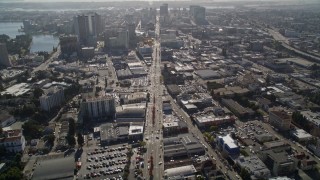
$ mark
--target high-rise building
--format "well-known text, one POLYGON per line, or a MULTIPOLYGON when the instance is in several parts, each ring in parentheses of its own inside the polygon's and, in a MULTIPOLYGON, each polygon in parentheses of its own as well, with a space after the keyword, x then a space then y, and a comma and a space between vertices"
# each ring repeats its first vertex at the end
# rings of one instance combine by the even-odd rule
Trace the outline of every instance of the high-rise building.
POLYGON ((124 29, 120 29, 116 30, 110 30, 106 32, 105 33, 105 45, 106 49, 128 49, 129 47, 129 31, 124 29))
POLYGON ((190 8, 190 12, 189 10, 190 15, 193 19, 194 20, 197 22, 203 22, 205 21, 206 11, 205 7, 200 6, 196 5, 191 5, 190 8))
POLYGON ((82 115, 91 119, 96 118, 100 119, 101 118, 109 116, 113 117, 115 113, 115 100, 113 96, 109 95, 107 96, 101 96, 96 98, 84 99, 81 103, 81 111, 82 115))
POLYGON ((2 43, 0 43, 0 66, 3 66, 8 67, 12 66, 12 65, 9 59, 8 52, 6 46, 6 44, 2 43))
POLYGON ((160 6, 160 16, 167 16, 169 13, 168 8, 168 4, 166 3, 160 6))
POLYGON ((96 37, 103 31, 103 27, 101 17, 99 14, 95 13, 94 14, 84 15, 79 15, 75 17, 74 16, 74 20, 75 32, 78 37, 81 44, 88 45, 92 44, 95 45, 96 37))
POLYGON ((53 108, 61 105, 64 101, 64 90, 62 87, 54 86, 45 91, 43 95, 39 98, 40 102, 41 109, 45 110, 46 111, 51 111, 52 109, 53 108))
POLYGON ((62 36, 59 38, 59 42, 61 50, 62 53, 65 54, 71 54, 78 51, 79 45, 78 40, 76 36, 72 35, 73 36, 62 36))

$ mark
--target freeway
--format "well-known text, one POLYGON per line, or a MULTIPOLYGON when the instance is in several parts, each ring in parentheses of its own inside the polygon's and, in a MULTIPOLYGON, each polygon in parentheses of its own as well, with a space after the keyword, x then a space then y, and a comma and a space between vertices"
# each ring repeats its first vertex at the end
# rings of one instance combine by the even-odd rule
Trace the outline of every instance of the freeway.
POLYGON ((156 38, 154 43, 153 52, 153 62, 150 69, 149 73, 149 77, 151 85, 149 86, 149 90, 151 102, 148 104, 146 124, 145 132, 144 136, 145 138, 147 151, 145 155, 145 168, 143 172, 145 179, 162 179, 163 171, 163 161, 162 140, 163 136, 162 135, 162 123, 163 119, 162 108, 162 88, 160 80, 161 75, 160 62, 161 64, 160 51, 161 53, 160 47, 160 43, 158 38, 160 34, 160 30, 159 17, 156 17, 156 38))
POLYGON ((320 57, 312 55, 312 54, 304 52, 289 45, 289 40, 278 32, 276 30, 272 29, 268 29, 268 33, 269 31, 270 35, 272 35, 275 40, 280 41, 282 46, 287 49, 295 52, 295 53, 300 55, 304 57, 307 57, 317 62, 320 62, 320 57))

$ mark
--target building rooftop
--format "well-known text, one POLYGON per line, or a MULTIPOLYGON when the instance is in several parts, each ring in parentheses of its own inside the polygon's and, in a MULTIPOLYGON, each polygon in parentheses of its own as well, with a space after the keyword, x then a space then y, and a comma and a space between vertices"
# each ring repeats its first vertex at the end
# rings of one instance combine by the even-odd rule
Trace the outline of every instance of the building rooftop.
POLYGON ((134 125, 130 124, 129 129, 129 135, 133 135, 142 134, 143 133, 143 129, 144 129, 143 125, 134 125))
POLYGON ((227 144, 229 148, 238 148, 238 146, 233 138, 228 134, 229 135, 223 136, 218 136, 218 138, 223 140, 224 144, 227 144))
POLYGON ((205 69, 203 70, 198 70, 197 69, 196 74, 202 78, 203 79, 209 79, 220 78, 221 76, 219 73, 210 69, 205 69))
POLYGON ((295 129, 291 131, 291 134, 297 138, 300 139, 309 139, 307 138, 311 139, 313 136, 302 129, 295 129))
POLYGON ((257 156, 250 156, 246 157, 240 156, 236 161, 240 166, 249 170, 249 172, 257 177, 269 177, 271 174, 270 170, 267 167, 257 156))
POLYGON ((167 177, 184 176, 188 176, 193 174, 197 172, 194 166, 192 165, 187 165, 189 166, 184 166, 168 169, 167 168, 164 172, 164 175, 167 177))
POLYGON ((30 87, 29 84, 25 83, 19 83, 21 84, 17 84, 10 87, 5 90, 6 91, 1 92, 1 95, 8 94, 10 94, 14 96, 19 96, 24 94, 30 91, 32 89, 28 88, 30 87))
POLYGON ((320 112, 304 111, 299 112, 310 122, 314 124, 319 127, 320 127, 320 112))

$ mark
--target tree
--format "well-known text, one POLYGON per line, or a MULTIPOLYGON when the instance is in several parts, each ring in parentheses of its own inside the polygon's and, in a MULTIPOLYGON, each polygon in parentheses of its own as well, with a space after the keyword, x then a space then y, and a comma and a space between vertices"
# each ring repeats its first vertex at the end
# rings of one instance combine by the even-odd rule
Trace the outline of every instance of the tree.
POLYGON ((67 142, 68 142, 69 146, 74 147, 76 143, 75 137, 70 135, 69 134, 66 138, 67 142))
POLYGON ((69 128, 68 135, 73 136, 75 135, 75 120, 72 118, 71 118, 68 120, 69 124, 69 128))
POLYGON ((244 168, 242 168, 240 174, 240 175, 242 178, 243 179, 247 180, 251 180, 251 177, 249 172, 244 168))
POLYGON ((210 126, 210 131, 217 131, 218 129, 218 127, 216 126, 210 126))
POLYGON ((146 142, 144 141, 140 141, 139 144, 142 148, 143 147, 146 145, 146 142))
POLYGON ((83 146, 84 142, 84 139, 82 134, 80 133, 78 133, 77 136, 77 142, 79 146, 83 146))
POLYGON ((52 147, 54 146, 55 136, 52 134, 45 136, 44 139, 46 142, 47 140, 47 144, 52 147))
POLYGON ((14 167, 10 168, 7 172, 2 174, 0 178, 0 179, 11 180, 19 180, 23 179, 23 176, 21 170, 17 167, 14 167))
POLYGON ((33 94, 35 99, 39 99, 39 98, 43 93, 44 95, 44 91, 40 88, 35 88, 33 92, 33 94))

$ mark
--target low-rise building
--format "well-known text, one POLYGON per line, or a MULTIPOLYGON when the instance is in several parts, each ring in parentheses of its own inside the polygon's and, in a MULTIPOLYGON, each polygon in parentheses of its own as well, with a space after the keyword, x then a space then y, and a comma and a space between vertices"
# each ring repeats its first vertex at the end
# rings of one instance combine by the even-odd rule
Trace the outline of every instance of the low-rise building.
POLYGON ((137 142, 142 140, 143 138, 144 127, 142 123, 107 123, 102 125, 97 129, 100 129, 98 134, 100 134, 100 143, 104 145, 107 145, 120 142, 133 142, 131 141, 137 142))
POLYGON ((240 117, 246 117, 254 115, 255 112, 251 109, 250 108, 246 108, 242 106, 237 102, 231 99, 222 99, 222 104, 224 105, 232 112, 237 116, 240 117))
POLYGON ((294 157, 287 155, 289 154, 285 151, 271 150, 264 150, 266 151, 261 151, 259 154, 260 159, 264 162, 271 171, 274 176, 276 176, 291 175, 296 170, 298 162, 294 157))
POLYGON ((195 178, 195 173, 197 172, 194 166, 192 165, 188 165, 186 166, 177 167, 173 168, 167 169, 164 171, 164 175, 165 179, 175 180, 180 179, 184 179, 195 178))
POLYGON ((219 126, 225 124, 233 124, 235 122, 235 118, 231 116, 227 115, 223 116, 217 116, 213 114, 209 114, 201 115, 196 114, 193 118, 196 123, 198 127, 203 128, 213 126, 219 126))
POLYGON ((138 104, 133 104, 123 105, 119 107, 116 108, 116 121, 119 122, 144 122, 146 118, 146 104, 144 103, 140 103, 138 104))
POLYGON ((223 136, 218 136, 216 140, 217 142, 218 147, 225 153, 228 155, 234 156, 235 155, 239 155, 240 151, 240 147, 239 147, 234 139, 228 134, 229 135, 223 136))
POLYGON ((269 110, 269 123, 276 128, 281 131, 286 131, 290 129, 292 118, 291 119, 291 114, 283 109, 275 108, 269 110))
POLYGON ((299 142, 306 142, 312 139, 313 136, 302 129, 295 129, 290 131, 291 136, 299 142))
POLYGON ((12 130, 4 131, 3 133, 3 137, 0 138, 0 146, 3 146, 6 150, 8 152, 16 153, 23 152, 25 148, 25 144, 26 142, 21 129, 15 129, 17 130, 12 130))
POLYGON ((236 164, 242 168, 246 169, 250 174, 251 175, 251 179, 267 179, 271 176, 271 172, 270 171, 262 161, 256 156, 251 156, 245 157, 241 156, 237 159, 235 160, 236 164))
POLYGON ((138 103, 142 103, 147 101, 147 93, 143 92, 134 92, 136 93, 126 94, 121 94, 120 97, 120 102, 123 104, 129 104, 138 103))
POLYGON ((205 154, 205 150, 202 144, 191 134, 179 134, 179 135, 175 137, 165 138, 163 139, 164 153, 164 158, 165 160, 169 160, 178 158, 191 157, 195 155, 203 155, 205 154))

